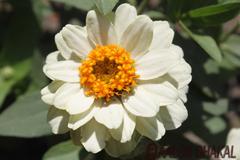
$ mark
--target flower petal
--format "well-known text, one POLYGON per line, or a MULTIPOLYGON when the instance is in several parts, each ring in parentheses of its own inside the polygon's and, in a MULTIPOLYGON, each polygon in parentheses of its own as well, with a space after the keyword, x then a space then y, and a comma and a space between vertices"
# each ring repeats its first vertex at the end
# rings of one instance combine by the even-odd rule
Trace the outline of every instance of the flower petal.
POLYGON ((124 143, 131 140, 133 133, 135 129, 136 124, 135 121, 136 117, 133 115, 124 110, 123 122, 119 128, 115 129, 113 129, 109 130, 111 135, 112 135, 112 137, 118 141, 121 141, 119 142, 124 143))
POLYGON ((136 129, 140 134, 145 136, 153 140, 157 140, 161 139, 161 138, 165 133, 165 129, 161 121, 155 117, 145 118, 147 117, 137 117, 136 128, 136 129))
POLYGON ((85 58, 88 53, 92 50, 92 48, 87 37, 87 34, 85 29, 79 26, 69 25, 70 24, 66 25, 60 33, 61 33, 64 40, 68 47, 72 49, 76 55, 77 55, 81 58, 85 58))
POLYGON ((57 48, 60 52, 63 57, 68 60, 69 59, 71 58, 73 54, 73 50, 68 46, 63 38, 62 34, 60 33, 59 33, 55 35, 55 41, 57 48))
POLYGON ((188 115, 187 109, 186 108, 181 100, 179 99, 175 104, 169 105, 165 107, 165 106, 160 107, 160 111, 159 111, 158 115, 161 119, 163 123, 165 128, 168 130, 175 129, 181 126, 182 122, 185 121, 188 115))
POLYGON ((107 129, 102 125, 98 123, 93 119, 90 121, 85 125, 81 128, 81 133, 82 137, 81 141, 83 146, 84 146, 87 151, 94 153, 96 153, 100 151, 104 148, 106 144, 105 143, 106 138, 108 133, 107 134, 107 129))
POLYGON ((48 86, 44 87, 41 91, 41 95, 42 95, 41 99, 46 103, 50 105, 52 105, 55 97, 55 93, 58 89, 60 87, 63 85, 63 82, 59 81, 52 81, 48 86))
POLYGON ((92 10, 88 12, 86 19, 86 23, 88 35, 91 40, 96 44, 94 45, 102 45, 113 44, 117 44, 117 36, 113 26, 109 20, 98 12, 92 10))
POLYGON ((99 101, 95 101, 95 102, 91 107, 91 108, 86 111, 80 114, 72 115, 71 115, 69 119, 68 127, 74 130, 75 130, 84 125, 91 120, 96 112, 98 112, 98 111, 100 107, 99 101))
POLYGON ((173 50, 170 47, 169 49, 153 50, 150 51, 144 55, 141 59, 137 60, 136 65, 136 73, 141 76, 138 79, 145 80, 156 78, 161 76, 165 74, 173 67, 179 63, 180 61, 181 56, 173 50))
POLYGON ((119 38, 121 38, 121 37, 123 33, 132 22, 136 19, 137 15, 137 13, 136 8, 126 3, 121 5, 116 9, 115 15, 115 19, 114 26, 115 24, 116 33, 117 33, 119 38))
POLYGON ((60 61, 64 60, 64 59, 61 55, 59 51, 55 51, 47 55, 46 59, 45 63, 46 61, 46 64, 50 64, 60 61))
POLYGON ((240 128, 232 128, 229 132, 227 136, 227 140, 226 145, 221 151, 220 155, 226 155, 224 156, 220 156, 219 160, 239 160, 240 158, 240 128), (230 151, 232 156, 229 156, 230 151))
POLYGON ((134 22, 130 24, 124 32, 121 38, 120 45, 124 48, 129 52, 131 52, 131 54, 132 58, 136 60, 143 56, 149 48, 150 45, 152 40, 153 32, 153 23, 149 17, 142 15, 143 16, 138 16, 134 22))
POLYGON ((139 141, 140 137, 140 136, 135 134, 131 141, 129 141, 125 143, 120 143, 120 142, 113 139, 109 139, 111 140, 107 141, 107 146, 106 144, 105 150, 107 153, 113 157, 117 157, 131 153, 136 147, 139 141))
POLYGON ((170 70, 169 70, 168 74, 173 78, 176 80, 178 85, 176 86, 179 88, 181 88, 189 84, 192 78, 191 73, 191 68, 189 64, 183 59, 179 63, 170 70))
POLYGON ((67 126, 69 118, 69 117, 68 113, 62 110, 60 110, 54 107, 51 107, 48 112, 47 119, 48 119, 48 123, 51 125, 52 131, 55 134, 61 134, 65 133, 69 131, 69 128, 67 126))
POLYGON ((169 23, 166 21, 154 21, 154 22, 153 39, 151 44, 150 49, 165 48, 169 48, 172 43, 174 35, 174 31, 170 28, 169 23))
POLYGON ((77 145, 81 146, 82 145, 81 142, 81 137, 82 139, 81 132, 81 128, 76 129, 78 130, 70 130, 70 135, 71 139, 75 145, 77 145))
POLYGON ((65 109, 67 108, 67 104, 69 100, 71 97, 72 96, 76 94, 80 89, 80 84, 76 83, 77 84, 73 83, 66 83, 62 85, 57 91, 55 95, 54 101, 53 102, 54 106, 60 109, 65 109))
POLYGON ((123 107, 119 100, 109 102, 110 103, 105 106, 103 105, 99 110, 94 116, 94 117, 96 120, 98 122, 104 125, 109 129, 114 129, 119 128, 123 120, 123 107))
POLYGON ((68 60, 70 61, 60 61, 55 63, 49 64, 46 65, 46 69, 45 70, 46 74, 49 78, 53 78, 55 80, 59 80, 67 82, 79 82, 80 80, 78 68, 80 67, 80 63, 77 63, 73 61, 68 60))
POLYGON ((233 154, 234 155, 236 156, 237 160, 239 160, 240 158, 240 128, 235 128, 231 129, 227 136, 227 144, 229 147, 232 146, 234 147, 233 154))
POLYGON ((185 87, 178 89, 179 96, 184 103, 188 102, 187 101, 187 95, 186 95, 188 91, 189 87, 187 86, 186 86, 185 87))
POLYGON ((94 97, 86 96, 84 93, 84 89, 82 88, 80 89, 79 90, 79 91, 72 96, 71 97, 67 103, 67 112, 69 112, 69 114, 77 114, 82 113, 89 109, 90 108, 94 101, 94 97))
POLYGON ((152 117, 156 115, 159 110, 159 106, 158 106, 153 102, 151 98, 148 98, 152 96, 145 90, 145 89, 140 86, 139 86, 134 89, 134 93, 133 94, 126 97, 123 97, 122 100, 125 107, 128 111, 134 115, 138 116, 147 117, 152 117))
MULTIPOLYGON (((61 55, 59 51, 54 51, 56 52, 53 52, 47 55, 46 59, 45 63, 46 61, 46 64, 49 64, 56 63, 56 62, 64 60, 64 59, 61 55)), ((43 71, 45 75, 46 75, 51 79, 53 80, 55 78, 53 78, 49 75, 48 74, 46 71, 46 65, 43 66, 43 71)))
POLYGON ((139 84, 142 88, 148 92, 150 96, 148 97, 158 106, 162 106, 172 104, 176 102, 178 98, 178 90, 171 84, 167 81, 164 81, 164 79, 159 78, 155 79, 146 81, 140 81, 139 84))

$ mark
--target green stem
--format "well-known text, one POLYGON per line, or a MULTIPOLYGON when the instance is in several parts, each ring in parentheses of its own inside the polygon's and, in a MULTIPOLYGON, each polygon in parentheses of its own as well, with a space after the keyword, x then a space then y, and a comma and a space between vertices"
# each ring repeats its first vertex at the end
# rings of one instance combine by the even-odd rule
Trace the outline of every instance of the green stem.
POLYGON ((142 0, 142 1, 138 7, 137 10, 138 14, 141 14, 142 13, 144 9, 147 4, 148 0, 142 0))

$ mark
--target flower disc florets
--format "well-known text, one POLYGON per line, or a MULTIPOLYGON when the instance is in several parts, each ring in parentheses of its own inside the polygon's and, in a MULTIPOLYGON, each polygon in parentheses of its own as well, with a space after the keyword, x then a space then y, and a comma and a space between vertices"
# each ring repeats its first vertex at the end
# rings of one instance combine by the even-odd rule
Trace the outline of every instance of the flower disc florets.
POLYGON ((136 84, 136 79, 139 76, 135 74, 134 62, 131 58, 129 53, 124 49, 116 45, 108 45, 106 46, 98 46, 93 50, 89 54, 86 60, 83 61, 79 69, 80 73, 81 81, 80 80, 81 85, 85 87, 86 91, 85 92, 86 95, 93 95, 97 98, 105 98, 108 102, 112 96, 116 95, 118 96, 124 93, 128 93, 136 84))

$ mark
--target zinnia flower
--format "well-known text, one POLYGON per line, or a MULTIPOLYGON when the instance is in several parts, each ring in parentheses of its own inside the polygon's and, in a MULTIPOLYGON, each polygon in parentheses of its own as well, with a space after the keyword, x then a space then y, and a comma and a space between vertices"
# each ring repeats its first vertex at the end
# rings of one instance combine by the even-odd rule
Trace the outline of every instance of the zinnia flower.
POLYGON ((132 151, 142 135, 153 140, 158 140, 165 134, 165 130, 178 128, 187 117, 187 111, 183 102, 186 102, 186 93, 188 89, 188 84, 191 80, 191 67, 187 64, 183 58, 183 52, 181 48, 172 44, 174 33, 167 21, 152 21, 148 16, 142 15, 137 16, 136 8, 128 4, 122 4, 116 10, 114 20, 110 21, 107 17, 94 10, 89 11, 86 18, 86 27, 71 25, 67 25, 55 36, 55 40, 58 50, 48 55, 46 59, 46 63, 43 69, 44 73, 52 80, 51 84, 41 90, 43 101, 51 106, 48 115, 48 120, 52 128, 53 133, 58 134, 69 132, 74 143, 83 145, 87 151, 96 153, 104 149, 111 155, 116 157, 132 151))

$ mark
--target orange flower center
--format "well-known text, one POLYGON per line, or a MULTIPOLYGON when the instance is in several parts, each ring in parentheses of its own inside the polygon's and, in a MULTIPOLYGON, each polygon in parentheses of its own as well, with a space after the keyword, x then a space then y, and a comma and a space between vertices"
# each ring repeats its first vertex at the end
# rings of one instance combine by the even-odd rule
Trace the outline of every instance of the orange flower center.
POLYGON ((81 81, 80 80, 81 85, 85 88, 85 94, 89 96, 89 95, 93 95, 97 98, 105 98, 108 102, 113 95, 119 96, 125 93, 129 93, 136 84, 136 80, 139 76, 135 74, 134 62, 131 58, 129 53, 124 49, 116 45, 107 45, 105 46, 98 46, 88 54, 88 57, 82 63, 79 69, 80 73, 81 81))

